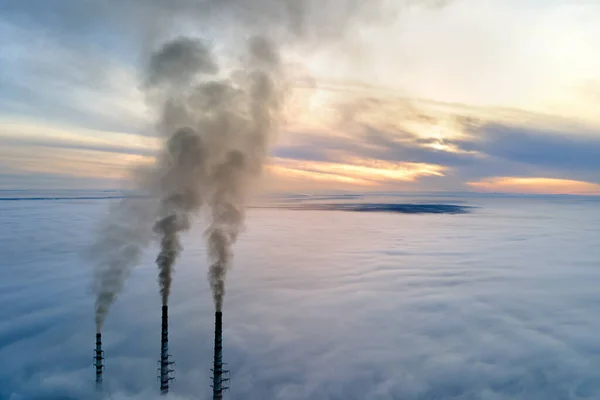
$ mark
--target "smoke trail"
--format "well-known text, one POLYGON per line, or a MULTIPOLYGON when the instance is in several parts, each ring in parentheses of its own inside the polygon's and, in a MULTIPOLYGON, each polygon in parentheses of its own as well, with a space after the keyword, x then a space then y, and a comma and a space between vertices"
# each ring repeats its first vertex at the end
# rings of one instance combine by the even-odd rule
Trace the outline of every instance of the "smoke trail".
POLYGON ((156 205, 153 199, 138 199, 128 198, 116 204, 110 209, 108 217, 100 227, 96 241, 92 246, 89 253, 91 259, 95 266, 94 275, 94 290, 96 294, 95 311, 95 317, 97 332, 100 332, 106 316, 110 307, 123 287, 124 282, 138 262, 144 250, 151 238, 151 223, 154 219, 156 205))
POLYGON ((279 57, 273 44, 264 38, 256 37, 249 44, 250 58, 249 62, 250 68, 245 95, 249 114, 242 130, 237 133, 248 141, 246 147, 229 151, 224 161, 215 168, 210 182, 212 187, 210 202, 212 221, 207 231, 209 255, 213 261, 209 271, 209 277, 213 294, 216 310, 221 312, 225 290, 225 277, 232 255, 231 246, 235 241, 243 225, 244 215, 244 207, 246 203, 248 186, 260 173, 265 162, 270 138, 278 125, 284 88, 281 74, 279 57))
MULTIPOLYGON (((144 14, 154 19, 140 22, 151 32, 165 14, 184 19, 190 18, 205 22, 223 17, 245 36, 250 32, 269 32, 269 37, 257 36, 249 40, 245 55, 239 64, 220 68, 209 47, 197 38, 180 37, 166 43, 150 57, 143 87, 150 103, 157 108, 160 116, 157 128, 164 139, 164 147, 154 166, 145 172, 136 183, 136 189, 149 195, 150 199, 136 200, 128 199, 115 206, 106 220, 92 249, 92 260, 95 266, 96 322, 99 331, 107 313, 151 238, 153 232, 160 236, 161 249, 157 259, 162 300, 165 305, 169 295, 174 264, 181 251, 180 233, 189 229, 194 216, 203 204, 208 207, 209 224, 206 233, 210 262, 209 278, 217 310, 222 309, 226 274, 231 262, 233 245, 244 223, 244 210, 252 183, 260 174, 265 161, 271 139, 280 121, 283 101, 287 88, 276 42, 290 44, 306 43, 308 47, 342 37, 347 28, 354 29, 359 21, 367 22, 392 13, 385 10, 386 1, 360 2, 353 0, 333 2, 290 0, 243 0, 163 3, 148 0, 146 13, 135 13, 136 19, 144 14)), ((430 0, 429 4, 440 5, 445 2, 430 0)), ((160 37, 163 31, 159 28, 153 37, 160 37)))
POLYGON ((244 213, 242 208, 244 199, 240 189, 243 185, 244 155, 240 152, 231 152, 228 156, 228 160, 216 168, 214 177, 215 191, 211 197, 212 221, 207 231, 209 255, 213 261, 209 270, 209 278, 214 300, 216 311, 221 311, 225 292, 225 277, 232 255, 231 248, 242 226, 244 213))
POLYGON ((170 292, 174 264, 182 249, 179 236, 180 232, 188 230, 191 224, 190 217, 191 213, 198 210, 202 203, 199 191, 204 157, 200 138, 191 128, 182 128, 173 134, 167 144, 167 150, 163 164, 163 168, 166 172, 162 179, 161 191, 166 194, 161 204, 162 218, 154 225, 154 231, 161 235, 161 249, 157 257, 156 262, 159 268, 159 281, 162 304, 167 305, 170 292))
POLYGON ((177 214, 170 214, 155 224, 155 232, 162 234, 161 245, 161 251, 157 257, 156 262, 159 268, 159 280, 162 305, 167 305, 172 281, 173 265, 182 248, 179 238, 179 231, 187 228, 190 224, 181 224, 177 214))
POLYGON ((209 209, 209 223, 207 239, 211 261, 210 276, 216 307, 221 308, 225 274, 231 260, 231 247, 243 225, 244 210, 252 180, 260 174, 266 157, 271 136, 277 126, 283 82, 279 69, 279 58, 272 44, 264 38, 249 39, 247 56, 241 59, 241 66, 222 75, 209 49, 200 39, 180 37, 167 43, 150 58, 144 86, 150 102, 159 108, 160 116, 158 130, 166 140, 154 166, 139 174, 136 188, 149 195, 149 199, 140 200, 128 199, 114 207, 91 251, 95 267, 96 319, 99 331, 106 315, 154 232, 160 236, 160 252, 156 260, 159 270, 159 280, 162 302, 166 304, 169 296, 174 264, 181 251, 180 233, 189 229, 194 216, 205 202, 209 209))
POLYGON ((89 253, 94 266, 94 291, 96 295, 96 325, 99 332, 110 308, 123 288, 124 282, 138 263, 154 232, 160 235, 161 250, 157 258, 162 301, 166 304, 171 285, 173 264, 181 250, 179 233, 190 228, 190 214, 201 206, 200 183, 203 172, 203 148, 200 137, 187 123, 193 123, 179 99, 185 88, 198 72, 209 73, 215 69, 206 47, 201 43, 192 39, 181 38, 155 54, 150 61, 145 83, 149 98, 159 95, 165 98, 159 131, 165 135, 165 145, 152 168, 134 170, 134 188, 148 197, 143 199, 126 199, 112 207, 108 216, 101 226, 89 253))
POLYGON ((164 45, 152 58, 148 82, 152 97, 160 99, 162 110, 161 130, 186 129, 185 140, 196 138, 196 142, 178 146, 174 135, 170 140, 179 152, 171 152, 171 162, 161 190, 171 201, 164 216, 154 229, 162 234, 162 250, 157 260, 160 270, 161 291, 164 303, 168 296, 173 263, 181 249, 177 233, 189 228, 191 213, 199 209, 204 199, 208 208, 209 225, 206 234, 211 264, 209 275, 216 308, 221 310, 224 291, 224 279, 231 260, 231 248, 243 226, 244 210, 252 180, 259 176, 265 161, 271 137, 277 125, 283 88, 279 65, 279 57, 272 44, 265 38, 256 37, 248 41, 248 56, 243 59, 243 68, 237 68, 223 78, 214 76, 218 69, 208 50, 198 39, 178 38, 164 45))

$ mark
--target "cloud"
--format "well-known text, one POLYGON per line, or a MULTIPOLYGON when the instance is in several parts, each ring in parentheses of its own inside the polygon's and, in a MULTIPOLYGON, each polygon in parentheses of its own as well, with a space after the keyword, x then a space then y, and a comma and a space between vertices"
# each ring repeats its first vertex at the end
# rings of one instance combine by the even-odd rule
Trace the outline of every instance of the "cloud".
MULTIPOLYGON (((341 169, 347 164, 359 165, 361 161, 378 160, 389 165, 422 164, 437 169, 438 174, 425 174, 416 180, 413 189, 420 189, 419 182, 429 180, 433 185, 452 190, 469 188, 464 183, 498 176, 551 178, 596 183, 600 182, 600 130, 562 120, 524 112, 490 108, 485 109, 456 105, 445 105, 433 102, 398 100, 387 98, 372 99, 367 97, 362 99, 351 108, 351 116, 344 114, 344 122, 335 133, 322 133, 293 131, 294 139, 287 144, 275 149, 274 156, 296 160, 297 165, 337 163, 341 169)), ((353 177, 352 168, 347 168, 348 176, 353 177)), ((555 190, 548 185, 549 192, 555 190)))
POLYGON ((3 145, 0 149, 0 186, 7 188, 23 188, 27 187, 46 188, 56 187, 60 188, 73 187, 78 184, 83 188, 92 187, 116 188, 124 185, 124 179, 133 165, 147 165, 153 161, 158 144, 157 139, 149 137, 126 133, 92 130, 74 127, 15 120, 0 120, 0 140, 3 145))
MULTIPOLYGON (((505 125, 494 123, 483 125, 481 132, 476 132, 474 140, 457 143, 464 149, 482 152, 490 156, 508 161, 547 168, 552 171, 579 173, 587 173, 600 171, 600 131, 592 132, 578 132, 574 130, 559 130, 537 129, 526 126, 505 125)), ((600 176, 596 177, 600 183, 600 176)))
POLYGON ((0 137, 5 145, 26 148, 30 146, 57 148, 91 150, 139 155, 154 155, 159 145, 159 139, 128 133, 105 131, 44 123, 36 121, 0 120, 0 137))
POLYGON ((0 182, 6 187, 10 187, 8 183, 23 180, 13 187, 18 188, 25 188, 32 183, 31 179, 49 184, 44 188, 72 186, 77 182, 82 182, 82 177, 91 180, 83 185, 87 188, 94 180, 98 185, 109 183, 108 189, 123 186, 132 167, 147 165, 153 161, 153 157, 129 153, 121 149, 113 149, 94 146, 68 145, 63 147, 60 143, 50 142, 49 144, 41 143, 23 145, 19 143, 13 146, 9 144, 0 150, 0 182), (35 174, 40 174, 36 179, 35 174), (62 182, 57 178, 62 177, 62 182))
MULTIPOLYGON (((501 400, 524 398, 536 400, 593 399, 600 395, 597 312, 598 247, 594 245, 597 222, 594 203, 553 204, 503 200, 501 208, 496 201, 471 214, 449 215, 360 214, 355 213, 253 209, 249 214, 248 230, 238 244, 224 311, 224 356, 232 375, 230 398, 295 400, 314 399, 501 400)), ((0 357, 12 367, 0 370, 0 397, 15 400, 95 399, 93 356, 94 341, 93 298, 88 289, 91 268, 77 255, 90 242, 93 223, 107 210, 105 201, 59 201, 51 202, 12 202, 9 213, 1 214, 0 253, 12 260, 5 265, 0 301, 11 306, 0 309, 0 357)), ((159 398, 156 365, 160 349, 160 304, 154 259, 157 247, 151 247, 130 280, 103 333, 106 362, 105 378, 107 398, 128 399, 159 398)), ((212 360, 213 311, 206 275, 206 254, 202 244, 203 226, 199 226, 184 239, 185 250, 175 273, 170 319, 170 351, 176 364, 171 399, 210 399, 209 379, 212 360)))
MULTIPOLYGON (((432 13, 422 10, 442 4, 426 1, 391 3, 383 1, 369 2, 369 6, 353 1, 333 1, 324 6, 316 1, 173 1, 167 6, 157 0, 132 0, 83 3, 69 0, 50 10, 44 1, 10 3, 0 19, 0 35, 3 46, 0 62, 2 70, 0 104, 10 119, 28 120, 29 124, 60 126, 85 137, 84 128, 101 134, 113 132, 152 136, 154 119, 147 109, 137 73, 157 41, 185 32, 213 38, 216 50, 231 49, 239 44, 238 33, 269 27, 269 33, 288 45, 283 48, 292 69, 301 75, 297 86, 304 86, 304 103, 292 112, 288 128, 274 154, 280 178, 284 170, 304 187, 309 188, 311 173, 315 182, 365 186, 386 185, 385 189, 467 189, 466 183, 494 177, 541 177, 598 183, 598 125, 587 116, 595 103, 595 56, 585 50, 597 36, 597 29, 582 30, 598 9, 587 5, 563 6, 552 3, 539 10, 527 4, 516 11, 494 2, 484 5, 458 1, 432 13), (507 99, 531 86, 517 84, 531 74, 545 78, 538 82, 561 82, 560 92, 572 88, 573 102, 565 104, 556 86, 547 85, 553 108, 543 108, 557 115, 570 115, 573 126, 567 127, 564 118, 557 127, 550 124, 551 118, 529 112, 418 100, 410 97, 429 94, 418 86, 442 88, 438 98, 456 100, 480 99, 474 103, 505 104, 493 99, 507 99), (433 166, 440 174, 421 174, 412 185, 396 180, 369 179, 356 169, 378 160, 397 165, 393 169, 409 164, 433 166), (508 62, 525 49, 538 57, 534 69, 508 62), (496 34, 498 21, 515 24, 508 37, 496 34), (575 37, 584 58, 560 56, 572 48, 575 37), (483 74, 472 94, 474 75, 464 74, 465 69, 483 74), (570 105, 587 104, 582 115, 570 113, 570 105), (560 43, 561 54, 548 53, 547 43, 560 43), (547 30, 551 26, 563 26, 572 36, 547 30), (281 163, 304 161, 305 166, 290 169, 281 163), (556 65, 547 75, 539 74, 541 66, 556 65), (399 47, 380 38, 396 36, 399 47), (482 60, 481 48, 496 49, 482 60), (320 165, 320 174, 308 170, 307 165, 320 165), (416 45, 423 49, 424 59, 413 51, 416 45), (564 60, 582 60, 580 68, 564 60), (416 83, 417 88, 401 84, 405 80, 416 83), (535 23, 522 24, 535 14, 535 23), (463 81, 457 92, 448 89, 463 81), (343 174, 330 172, 348 166, 343 174), (482 102, 480 90, 491 100, 482 102), (501 64, 503 80, 496 79, 501 64), (561 80, 551 79, 556 71, 561 80), (546 118, 545 125, 534 121, 546 118), (543 63, 549 57, 556 63, 543 63)), ((21 155, 28 145, 31 153, 57 148, 57 157, 65 158, 65 149, 119 154, 147 156, 151 151, 106 134, 105 145, 85 139, 60 138, 41 127, 37 138, 10 138, 6 143, 21 155)), ((5 167, 15 157, 4 159, 5 167)))
POLYGON ((443 176, 443 167, 421 163, 392 163, 379 160, 350 159, 345 162, 337 162, 299 161, 280 159, 274 159, 272 167, 280 174, 297 175, 301 173, 310 179, 321 179, 344 182, 367 186, 390 182, 412 182, 423 176, 443 176))
MULTIPOLYGON (((272 152, 273 157, 265 186, 272 190, 325 190, 329 189, 410 190, 460 190, 485 189, 482 185, 473 185, 468 182, 488 182, 489 178, 507 177, 560 179, 593 183, 600 183, 600 135, 592 128, 570 124, 564 121, 527 113, 497 109, 482 109, 458 105, 445 105, 431 102, 360 97, 353 108, 343 107, 339 109, 343 119, 320 128, 316 126, 304 131, 300 124, 280 134, 281 143, 272 152)), ((156 139, 132 134, 101 131, 57 125, 40 126, 36 123, 6 120, 0 128, 4 148, 3 165, 17 171, 61 173, 67 181, 70 175, 81 175, 88 169, 90 177, 118 179, 126 175, 126 168, 136 160, 150 162, 156 151, 156 139)), ((545 189, 539 184, 537 190, 555 192, 550 180, 545 180, 550 185, 545 189)), ((505 184, 497 189, 509 189, 505 184)))
POLYGON ((0 20, 0 30, 4 42, 0 62, 3 72, 0 83, 3 89, 0 99, 4 111, 2 116, 40 119, 58 124, 85 127, 89 129, 135 132, 142 133, 148 129, 149 123, 141 93, 137 88, 137 79, 134 68, 116 59, 114 55, 93 46, 83 47, 74 46, 63 42, 55 35, 40 33, 39 29, 29 30, 22 26, 12 25, 0 20))
MULTIPOLYGON (((207 37, 225 60, 242 43, 249 32, 263 32, 286 44, 284 52, 292 54, 291 64, 296 60, 301 49, 325 49, 334 43, 344 41, 344 32, 384 20, 388 22, 401 9, 424 5, 428 8, 442 6, 438 1, 400 2, 394 5, 378 0, 367 5, 348 0, 331 1, 325 6, 314 0, 300 1, 257 0, 250 2, 237 0, 225 2, 176 0, 167 6, 157 0, 98 1, 85 3, 69 0, 50 10, 45 2, 15 3, 6 6, 0 20, 0 44, 3 48, 0 64, 2 70, 0 104, 4 111, 0 118, 25 120, 32 123, 69 127, 74 131, 85 129, 101 132, 120 132, 143 135, 153 135, 151 127, 156 121, 146 106, 143 94, 139 89, 140 77, 137 73, 147 62, 148 56, 158 43, 178 34, 189 34, 207 37)), ((108 134, 105 149, 98 143, 91 144, 89 140, 74 140, 70 142, 54 137, 43 137, 49 130, 40 127, 37 138, 11 138, 6 142, 20 154, 27 145, 31 154, 44 148, 57 148, 57 158, 64 158, 64 149, 98 151, 121 147, 114 152, 130 154, 141 151, 115 141, 115 146, 110 146, 108 134)), ((20 164, 11 166, 18 169, 20 164)))
POLYGON ((495 177, 476 182, 467 182, 469 186, 477 190, 496 192, 529 193, 568 194, 573 194, 596 195, 600 194, 600 184, 595 184, 587 182, 561 179, 525 177, 526 178, 504 177, 495 177))

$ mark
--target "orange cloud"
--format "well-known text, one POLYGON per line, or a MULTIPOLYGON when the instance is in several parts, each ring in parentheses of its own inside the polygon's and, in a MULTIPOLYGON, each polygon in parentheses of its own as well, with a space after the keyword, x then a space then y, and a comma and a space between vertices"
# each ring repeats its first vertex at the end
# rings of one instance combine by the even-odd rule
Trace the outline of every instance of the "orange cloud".
POLYGON ((443 176, 444 166, 421 163, 397 163, 378 160, 351 158, 347 158, 340 162, 303 161, 277 158, 269 167, 269 171, 280 178, 300 179, 318 182, 331 182, 365 186, 374 186, 379 184, 399 181, 406 182, 413 182, 422 176, 443 176))
POLYGON ((53 149, 49 153, 47 148, 31 146, 26 148, 14 147, 9 147, 5 149, 0 149, 0 159, 11 164, 16 169, 27 172, 49 173, 75 177, 121 180, 129 175, 131 167, 137 165, 149 165, 154 161, 153 157, 131 154, 114 153, 110 152, 78 149, 53 149))
POLYGON ((548 178, 528 177, 523 178, 515 177, 496 177, 476 182, 469 182, 466 184, 475 189, 490 192, 524 193, 541 194, 567 194, 590 195, 600 195, 600 185, 588 182, 572 180, 548 178))
POLYGON ((271 165, 268 169, 270 173, 281 178, 301 179, 310 181, 323 182, 344 183, 370 186, 375 184, 375 182, 358 178, 318 171, 309 171, 296 168, 277 165, 271 165))

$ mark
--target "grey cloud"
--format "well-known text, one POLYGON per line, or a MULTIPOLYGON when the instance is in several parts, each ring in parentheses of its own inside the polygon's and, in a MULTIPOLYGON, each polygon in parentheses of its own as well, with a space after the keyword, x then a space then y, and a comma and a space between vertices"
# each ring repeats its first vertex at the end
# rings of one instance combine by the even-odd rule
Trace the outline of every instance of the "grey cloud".
POLYGON ((463 149, 480 151, 491 156, 510 161, 539 166, 557 170, 570 170, 575 172, 600 171, 600 136, 595 132, 581 132, 564 130, 560 131, 552 131, 536 129, 525 126, 511 126, 491 123, 484 126, 478 131, 474 133, 476 140, 457 142, 463 149))

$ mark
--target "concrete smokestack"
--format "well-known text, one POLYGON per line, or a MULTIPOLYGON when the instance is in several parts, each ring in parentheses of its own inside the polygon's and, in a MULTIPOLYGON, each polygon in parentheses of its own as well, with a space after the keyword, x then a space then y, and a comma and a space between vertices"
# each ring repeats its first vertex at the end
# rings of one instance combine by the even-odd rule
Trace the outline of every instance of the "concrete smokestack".
POLYGON ((229 372, 223 369, 224 364, 222 361, 222 312, 218 311, 215 314, 215 326, 214 349, 214 363, 212 371, 213 373, 213 382, 212 386, 213 390, 213 400, 222 400, 224 391, 229 388, 223 385, 230 379, 222 377, 229 372))
POLYGON ((103 374, 104 362, 103 352, 102 348, 101 333, 96 333, 96 348, 94 351, 95 355, 94 356, 95 363, 94 363, 96 370, 96 383, 98 388, 102 383, 103 379, 102 372, 103 374))
POLYGON ((161 352, 159 375, 161 394, 166 395, 169 390, 169 382, 175 378, 169 376, 175 371, 169 367, 175 363, 169 360, 170 356, 168 352, 168 306, 164 305, 162 307, 161 352))

